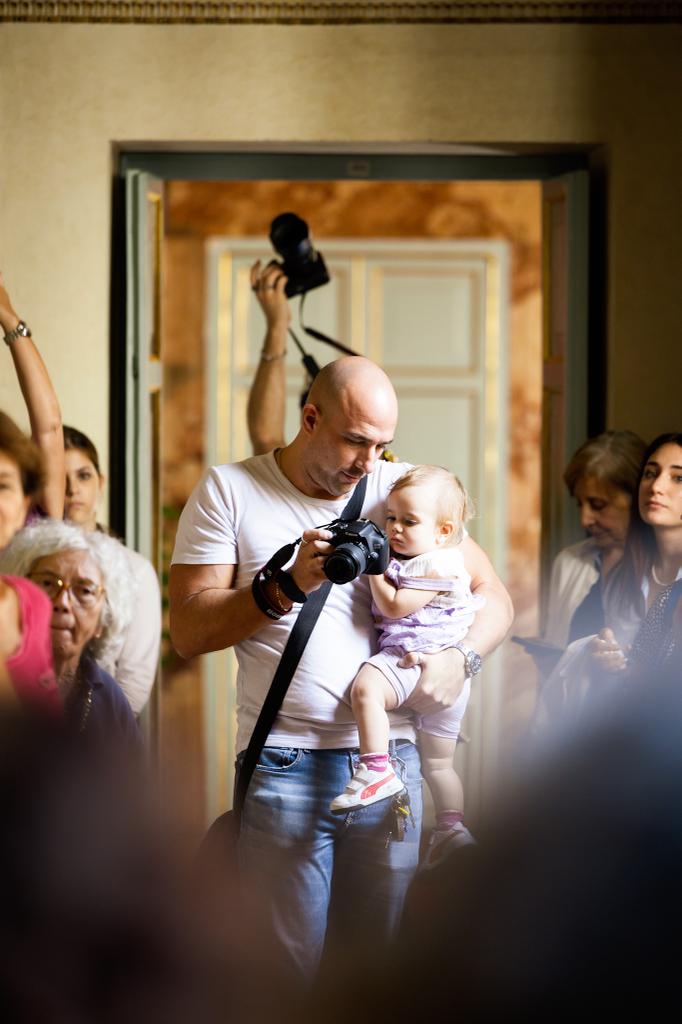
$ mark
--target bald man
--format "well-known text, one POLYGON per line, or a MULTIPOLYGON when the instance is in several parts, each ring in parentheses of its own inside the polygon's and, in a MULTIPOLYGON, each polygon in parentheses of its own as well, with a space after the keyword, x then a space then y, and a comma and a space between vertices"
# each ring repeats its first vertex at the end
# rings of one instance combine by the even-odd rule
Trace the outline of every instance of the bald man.
MULTIPOLYGON (((382 801, 344 818, 332 816, 328 804, 350 779, 358 754, 358 738, 348 693, 359 666, 377 649, 367 579, 363 575, 348 585, 333 586, 303 655, 248 790, 239 841, 240 862, 266 903, 273 931, 288 962, 308 979, 314 973, 325 942, 358 944, 363 933, 380 949, 399 923, 405 891, 417 866, 421 812, 421 782, 411 710, 403 707, 390 714, 394 757, 408 787, 415 823, 401 843, 390 839, 396 817, 390 801, 382 801)), ((379 458, 393 438, 398 410, 393 386, 381 368, 361 357, 344 357, 324 367, 313 384, 297 436, 289 445, 232 465, 210 468, 191 496, 180 520, 170 578, 171 639, 184 657, 234 646, 239 666, 237 686, 238 750, 244 751, 301 604, 295 604, 270 582, 263 587, 264 600, 282 615, 272 619, 255 601, 250 585, 256 573, 281 546, 303 535, 290 574, 306 596, 323 584, 329 534, 318 527, 338 518, 359 480, 369 477, 361 516, 382 522, 384 502, 391 484, 410 467, 379 458)), ((483 657, 501 641, 512 619, 509 597, 480 548, 468 537, 461 545, 474 590, 488 599, 466 639, 483 657)), ((424 668, 410 707, 423 714, 452 705, 465 681, 464 656, 457 648, 421 657, 424 668)))

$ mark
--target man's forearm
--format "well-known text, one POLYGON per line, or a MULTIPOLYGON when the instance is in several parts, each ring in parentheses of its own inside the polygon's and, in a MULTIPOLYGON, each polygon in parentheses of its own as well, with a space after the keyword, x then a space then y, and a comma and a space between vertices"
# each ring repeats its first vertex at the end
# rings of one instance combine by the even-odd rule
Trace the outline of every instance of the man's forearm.
POLYGON ((509 595, 504 587, 486 583, 482 583, 475 590, 476 595, 485 596, 486 604, 476 614, 474 621, 465 638, 466 643, 470 646, 483 658, 493 652, 504 639, 510 629, 513 618, 513 606, 509 595))
MULTIPOLYGON (((433 654, 427 655, 416 652, 406 655, 401 664, 405 667, 415 664, 423 665, 419 682, 408 701, 408 705, 420 714, 432 714, 449 707, 458 699, 465 681, 464 660, 460 650, 450 647, 433 654)), ((510 628, 513 616, 511 599, 502 585, 482 583, 475 588, 475 593, 486 597, 486 605, 477 612, 475 619, 465 638, 465 643, 470 646, 483 658, 491 653, 502 641, 510 628)))
POLYGON ((249 587, 240 590, 206 589, 180 599, 174 599, 171 586, 170 599, 170 631, 172 643, 180 655, 185 658, 228 648, 254 634, 272 621, 256 604, 249 587))

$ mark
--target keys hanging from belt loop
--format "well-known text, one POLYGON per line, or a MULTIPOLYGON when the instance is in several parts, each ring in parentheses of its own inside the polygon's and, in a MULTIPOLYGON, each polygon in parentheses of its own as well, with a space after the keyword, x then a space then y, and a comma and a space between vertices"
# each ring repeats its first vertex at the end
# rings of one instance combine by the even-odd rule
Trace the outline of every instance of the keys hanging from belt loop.
POLYGON ((408 790, 404 789, 393 797, 391 805, 391 811, 393 818, 393 825, 389 832, 386 843, 387 847, 392 839, 399 842, 404 841, 406 830, 409 822, 415 828, 408 790))

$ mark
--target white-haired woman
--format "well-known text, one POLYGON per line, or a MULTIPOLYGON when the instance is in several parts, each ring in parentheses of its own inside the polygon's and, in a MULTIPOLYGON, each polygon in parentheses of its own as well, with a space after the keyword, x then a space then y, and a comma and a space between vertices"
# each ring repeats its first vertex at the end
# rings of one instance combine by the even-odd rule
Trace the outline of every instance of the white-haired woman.
MULTIPOLYGON (((137 716, 148 702, 156 678, 162 625, 161 620, 161 598, 158 576, 150 561, 134 550, 122 547, 137 585, 136 603, 132 620, 120 639, 116 650, 112 650, 110 663, 105 666, 117 680, 137 716)), ((89 437, 75 428, 66 426, 64 432, 67 483, 64 518, 88 531, 109 532, 97 522, 98 507, 103 491, 105 479, 101 471, 98 452, 89 437)))
POLYGON ((111 651, 116 649, 121 635, 129 623, 134 599, 134 583, 127 561, 119 543, 105 534, 91 533, 59 520, 44 520, 17 533, 10 545, 0 554, 0 568, 5 572, 29 578, 47 594, 52 604, 51 635, 55 670, 67 721, 77 731, 104 742, 124 739, 138 745, 139 734, 133 713, 120 687, 102 667, 111 651))

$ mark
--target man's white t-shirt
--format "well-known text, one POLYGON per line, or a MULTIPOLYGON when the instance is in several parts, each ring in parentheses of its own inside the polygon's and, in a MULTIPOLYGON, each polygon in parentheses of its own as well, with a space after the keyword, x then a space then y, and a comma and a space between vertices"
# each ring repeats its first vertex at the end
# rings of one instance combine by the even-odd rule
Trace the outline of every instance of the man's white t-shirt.
MULTIPOLYGON (((301 536, 305 529, 323 526, 340 516, 351 495, 330 501, 311 498, 298 491, 278 468, 272 452, 234 464, 210 468, 194 490, 180 517, 172 564, 237 565, 235 588, 249 588, 255 575, 279 548, 301 536)), ((305 649, 269 739, 269 745, 311 748, 345 748, 358 746, 357 728, 350 707, 349 688, 362 663, 377 650, 376 632, 370 609, 370 593, 366 575, 347 584, 333 586, 305 649)), ((266 624, 249 638, 234 645, 239 668, 237 677, 238 751, 246 747, 300 606, 281 619, 266 624)), ((409 464, 378 461, 369 477, 361 516, 383 525, 385 501, 391 484, 409 468, 409 464)), ((399 709, 390 713, 392 737, 416 738, 410 712, 399 709)))

